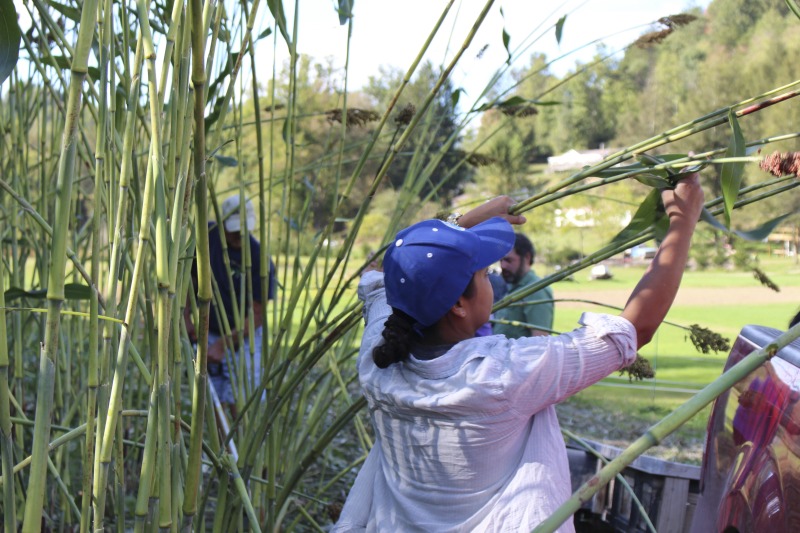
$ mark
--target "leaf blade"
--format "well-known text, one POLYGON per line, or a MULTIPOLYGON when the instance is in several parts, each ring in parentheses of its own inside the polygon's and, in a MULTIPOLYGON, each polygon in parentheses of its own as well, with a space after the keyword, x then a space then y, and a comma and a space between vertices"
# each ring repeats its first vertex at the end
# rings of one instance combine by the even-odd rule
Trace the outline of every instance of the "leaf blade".
POLYGON ((555 31, 557 44, 561 45, 560 44, 563 33, 563 29, 565 21, 566 21, 567 15, 563 15, 557 22, 555 26, 555 31))
POLYGON ((17 21, 16 8, 12 0, 0 0, 0 85, 10 76, 16 65, 19 57, 19 49, 21 38, 21 31, 17 21))
MULTIPOLYGON (((720 181, 724 203, 725 226, 730 229, 731 219, 731 213, 738 196, 744 166, 744 162, 732 162, 722 164, 720 181)), ((728 120, 731 127, 731 138, 730 143, 726 152, 726 157, 735 158, 744 157, 746 148, 744 139, 735 114, 731 109, 728 116, 728 120)))

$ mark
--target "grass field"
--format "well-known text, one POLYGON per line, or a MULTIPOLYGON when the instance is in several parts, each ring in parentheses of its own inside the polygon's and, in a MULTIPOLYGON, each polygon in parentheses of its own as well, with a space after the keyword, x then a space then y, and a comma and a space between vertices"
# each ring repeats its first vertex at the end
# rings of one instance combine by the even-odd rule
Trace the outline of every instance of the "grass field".
MULTIPOLYGON (((692 394, 719 376, 728 354, 703 354, 698 352, 690 341, 686 330, 665 324, 659 330, 652 342, 639 352, 649 360, 656 371, 655 379, 630 383, 627 377, 612 376, 558 406, 563 427, 589 438, 624 446, 689 398, 692 394)), ((759 283, 750 272, 707 271, 686 273, 679 294, 666 320, 684 326, 698 324, 733 340, 745 324, 756 324, 784 329, 800 306, 800 267, 793 258, 761 259, 760 267, 781 289, 775 292, 759 283)), ((615 278, 608 280, 588 280, 585 273, 578 274, 575 281, 556 283, 553 287, 556 298, 575 298, 622 306, 643 272, 644 266, 611 268, 615 278)), ((664 458, 684 462, 698 463, 701 457, 709 408, 706 408, 650 454, 664 458)), ((559 302, 556 306, 555 329, 560 331, 573 329, 582 311, 618 313, 599 306, 574 302, 559 302)))

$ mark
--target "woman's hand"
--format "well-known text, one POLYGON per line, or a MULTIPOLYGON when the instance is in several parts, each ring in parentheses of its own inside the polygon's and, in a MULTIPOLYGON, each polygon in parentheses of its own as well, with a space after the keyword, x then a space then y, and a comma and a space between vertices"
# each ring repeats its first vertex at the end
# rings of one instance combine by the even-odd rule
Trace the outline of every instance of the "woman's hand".
POLYGON ((666 212, 671 222, 681 219, 685 220, 693 224, 698 221, 704 205, 704 194, 700 185, 698 173, 694 173, 678 181, 674 189, 666 189, 662 191, 662 198, 666 212))
POLYGON ((510 197, 503 195, 492 199, 471 210, 460 217, 458 221, 459 226, 466 228, 472 227, 493 217, 499 217, 503 218, 512 224, 521 224, 525 223, 526 219, 523 215, 512 215, 507 211, 517 203, 510 197))

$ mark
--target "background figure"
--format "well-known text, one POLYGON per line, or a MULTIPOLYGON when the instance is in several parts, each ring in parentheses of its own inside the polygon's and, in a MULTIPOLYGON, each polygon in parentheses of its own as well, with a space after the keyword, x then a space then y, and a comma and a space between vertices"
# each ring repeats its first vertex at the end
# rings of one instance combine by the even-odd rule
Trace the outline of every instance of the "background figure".
MULTIPOLYGON (((221 402, 228 405, 235 416, 233 389, 240 388, 236 374, 229 366, 226 356, 231 348, 236 349, 234 364, 245 363, 245 378, 256 385, 260 382, 263 332, 261 325, 263 317, 262 286, 260 275, 260 243, 250 234, 255 228, 255 213, 251 200, 245 203, 245 223, 250 238, 243 242, 239 195, 237 194, 226 199, 221 205, 222 224, 209 223, 209 244, 214 291, 220 295, 212 300, 209 322, 208 372, 210 380, 221 402), (256 329, 251 333, 249 329, 249 300, 252 295, 253 323, 256 329), (249 248, 250 264, 250 281, 246 275, 246 248, 249 248), (246 314, 240 316, 240 332, 234 319, 234 308, 246 314), (225 261, 227 255, 231 275, 229 279, 225 261), (250 352, 250 340, 254 348, 252 358, 250 352), (248 282, 251 288, 248 295, 248 282), (244 344, 238 346, 243 338, 244 344), (245 296, 244 302, 239 298, 245 296)), ((267 298, 273 300, 275 293, 275 267, 270 259, 267 298)), ((190 339, 196 341, 195 329, 189 320, 191 313, 187 305, 185 316, 190 339)), ((192 281, 197 285, 197 271, 195 263, 192 269, 192 281)))
MULTIPOLYGON (((493 291, 493 303, 495 303, 505 296, 507 289, 506 283, 500 273, 490 270, 488 274, 493 291)), ((490 335, 494 334, 491 321, 481 326, 476 332, 475 336, 477 337, 490 335)), ((494 318, 494 314, 490 315, 490 320, 494 318)))
MULTIPOLYGON (((554 308, 553 302, 536 304, 507 306, 495 313, 495 318, 505 320, 515 321, 538 325, 547 330, 542 330, 519 326, 513 326, 508 324, 494 323, 493 330, 495 334, 502 334, 509 338, 517 338, 538 335, 548 335, 553 326, 554 308)), ((535 258, 535 250, 531 241, 524 234, 516 233, 514 247, 500 262, 502 270, 502 275, 507 284, 506 295, 537 282, 541 279, 534 272, 531 267, 535 258)), ((528 302, 538 300, 553 300, 553 290, 548 286, 525 297, 519 302, 528 302)))
POLYGON ((494 303, 497 303, 501 299, 507 294, 507 285, 501 273, 493 271, 489 271, 489 279, 493 289, 494 297, 494 303))

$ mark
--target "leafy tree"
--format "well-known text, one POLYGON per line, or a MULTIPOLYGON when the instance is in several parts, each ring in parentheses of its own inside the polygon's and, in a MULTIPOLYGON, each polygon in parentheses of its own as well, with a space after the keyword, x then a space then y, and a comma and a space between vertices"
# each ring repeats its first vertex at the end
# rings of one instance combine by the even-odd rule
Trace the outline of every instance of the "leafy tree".
MULTIPOLYGON (((447 80, 438 91, 421 121, 389 168, 388 179, 393 187, 400 188, 404 182, 413 183, 419 181, 418 193, 422 199, 432 193, 443 201, 447 201, 462 191, 464 184, 472 179, 474 172, 466 163, 463 151, 459 149, 462 134, 458 127, 452 82, 447 80)), ((427 61, 420 68, 416 76, 406 88, 400 97, 398 109, 406 112, 419 109, 440 75, 439 70, 427 61)), ((381 69, 381 76, 371 77, 365 92, 377 102, 377 107, 382 108, 393 97, 395 88, 402 83, 403 72, 397 69, 381 69)), ((396 114, 394 124, 397 130, 392 138, 392 143, 408 124, 396 114)))

